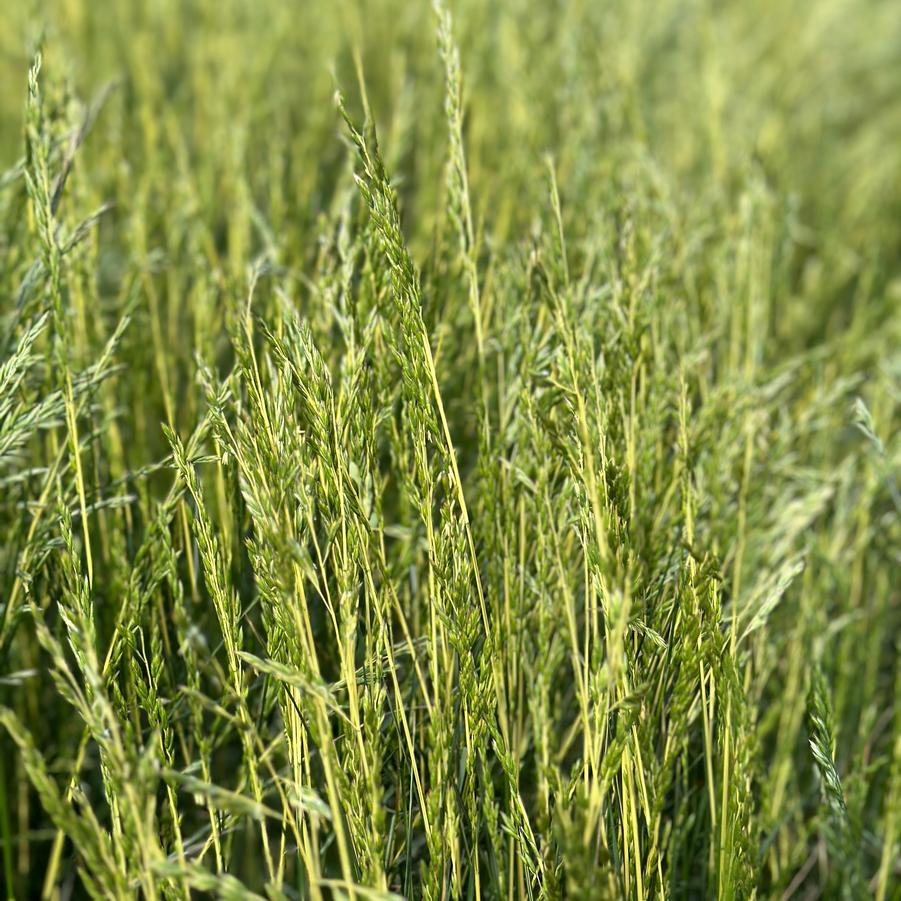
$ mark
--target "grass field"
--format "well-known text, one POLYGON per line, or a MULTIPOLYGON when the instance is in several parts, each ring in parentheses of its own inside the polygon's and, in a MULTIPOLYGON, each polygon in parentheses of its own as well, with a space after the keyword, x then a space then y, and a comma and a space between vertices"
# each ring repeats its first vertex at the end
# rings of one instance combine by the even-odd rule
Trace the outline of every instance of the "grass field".
POLYGON ((0 800, 0 881, 8 899, 507 899, 900 899, 901 875, 901 13, 891 0, 444 0, 145 0, 21 0, 0 9, 0 800))

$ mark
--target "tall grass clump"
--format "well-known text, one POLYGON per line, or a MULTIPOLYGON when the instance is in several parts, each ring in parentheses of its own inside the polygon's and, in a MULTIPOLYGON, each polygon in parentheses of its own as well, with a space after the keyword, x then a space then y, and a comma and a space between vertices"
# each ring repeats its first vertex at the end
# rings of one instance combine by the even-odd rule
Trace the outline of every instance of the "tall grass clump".
POLYGON ((623 3, 446 0, 349 2, 47 0, 4 7, 0 83, 0 880, 7 899, 392 899, 901 898, 901 315, 901 16, 881 0, 639 0, 623 3))

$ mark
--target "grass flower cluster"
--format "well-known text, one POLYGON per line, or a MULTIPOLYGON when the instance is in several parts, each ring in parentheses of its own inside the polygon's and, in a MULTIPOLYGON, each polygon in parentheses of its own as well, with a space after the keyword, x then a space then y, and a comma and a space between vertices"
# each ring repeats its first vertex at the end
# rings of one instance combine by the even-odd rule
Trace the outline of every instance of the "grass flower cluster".
POLYGON ((901 19, 895 4, 873 0, 562 0, 365 0, 48 0, 6 4, 0 15, 0 885, 11 899, 350 899, 898 899, 901 891, 901 19))

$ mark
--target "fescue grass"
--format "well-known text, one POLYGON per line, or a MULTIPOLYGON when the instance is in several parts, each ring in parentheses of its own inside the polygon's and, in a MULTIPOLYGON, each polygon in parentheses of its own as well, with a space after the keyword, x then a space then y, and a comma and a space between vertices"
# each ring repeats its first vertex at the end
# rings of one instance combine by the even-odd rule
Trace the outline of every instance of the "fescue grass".
POLYGON ((634 2, 428 1, 53 0, 5 6, 0 16, 0 718, 0 880, 9 899, 388 899, 901 898, 901 489, 901 15, 878 0, 638 0, 634 2))

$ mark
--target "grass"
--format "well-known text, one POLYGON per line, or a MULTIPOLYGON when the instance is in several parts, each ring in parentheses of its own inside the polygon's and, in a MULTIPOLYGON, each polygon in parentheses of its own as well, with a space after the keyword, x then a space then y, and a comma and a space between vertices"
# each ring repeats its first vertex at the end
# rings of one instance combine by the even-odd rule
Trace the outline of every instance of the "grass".
POLYGON ((871 0, 583 3, 349 2, 49 0, 3 7, 0 66, 0 484, 0 880, 9 899, 388 899, 901 898, 901 519, 901 101, 901 22, 892 4, 871 0))

